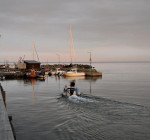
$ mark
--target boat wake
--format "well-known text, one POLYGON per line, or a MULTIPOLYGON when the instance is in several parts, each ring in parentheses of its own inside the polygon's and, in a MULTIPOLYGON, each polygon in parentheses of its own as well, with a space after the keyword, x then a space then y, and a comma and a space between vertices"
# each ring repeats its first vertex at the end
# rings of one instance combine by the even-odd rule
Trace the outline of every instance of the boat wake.
MULTIPOLYGON (((124 139, 126 136, 126 134, 131 134, 129 139, 135 139, 133 138, 140 139, 145 138, 145 134, 150 134, 150 129, 149 130, 150 122, 150 108, 148 107, 138 105, 130 103, 116 101, 109 99, 90 95, 82 94, 79 96, 73 95, 66 98, 60 97, 58 101, 59 105, 60 116, 63 121, 61 120, 59 124, 55 129, 60 135, 62 137, 66 136, 67 137, 75 137, 78 139, 90 139, 94 140, 101 139, 112 139, 112 137, 120 139, 124 139), (61 132, 65 129, 64 133, 61 132), (71 132, 71 135, 67 135, 70 134, 71 132)), ((149 139, 150 135, 146 138, 149 139)), ((59 118, 57 118, 58 120, 59 122, 59 118)))
POLYGON ((84 103, 93 102, 97 102, 95 100, 88 98, 74 95, 70 96, 69 95, 68 99, 70 102, 79 103, 84 103))

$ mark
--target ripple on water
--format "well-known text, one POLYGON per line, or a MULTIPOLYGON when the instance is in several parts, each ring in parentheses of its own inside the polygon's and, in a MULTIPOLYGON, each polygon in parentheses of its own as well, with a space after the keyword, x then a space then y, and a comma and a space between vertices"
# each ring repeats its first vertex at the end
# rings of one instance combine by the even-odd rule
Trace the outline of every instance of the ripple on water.
MULTIPOLYGON (((142 106, 126 103, 119 102, 103 98, 94 97, 90 96, 86 96, 82 95, 84 96, 78 97, 75 96, 67 98, 61 98, 59 99, 60 109, 62 104, 62 107, 67 106, 66 110, 70 111, 69 112, 69 119, 60 125, 58 124, 55 128, 55 132, 57 132, 59 136, 59 138, 66 138, 70 139, 74 137, 77 139, 132 139, 139 139, 143 138, 148 139, 150 138, 150 109, 142 106)), ((66 116, 68 115, 67 111, 64 115, 66 116)))

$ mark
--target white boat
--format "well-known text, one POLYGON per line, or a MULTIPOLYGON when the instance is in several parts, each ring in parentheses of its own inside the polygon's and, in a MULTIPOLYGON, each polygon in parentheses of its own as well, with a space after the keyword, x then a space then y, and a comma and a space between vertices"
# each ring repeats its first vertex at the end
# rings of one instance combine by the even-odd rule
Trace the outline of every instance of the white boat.
POLYGON ((77 68, 74 68, 64 74, 65 77, 77 77, 84 76, 87 75, 83 72, 79 72, 78 73, 77 68))
POLYGON ((51 71, 50 74, 51 75, 62 75, 66 72, 60 69, 61 68, 56 68, 56 70, 55 71, 51 71))
POLYGON ((48 75, 50 71, 46 71, 45 74, 46 75, 48 75))

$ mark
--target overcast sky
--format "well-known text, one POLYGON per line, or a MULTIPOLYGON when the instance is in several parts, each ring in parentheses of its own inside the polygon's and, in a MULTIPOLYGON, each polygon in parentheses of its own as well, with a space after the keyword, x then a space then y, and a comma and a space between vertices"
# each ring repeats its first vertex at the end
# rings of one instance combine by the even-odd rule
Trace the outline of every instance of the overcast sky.
POLYGON ((150 61, 150 0, 0 0, 0 32, 1 36, 0 41, 0 61, 3 62, 4 60, 13 61, 17 61, 19 57, 23 57, 25 54, 25 59, 32 59, 32 42, 34 41, 40 60, 41 61, 58 61, 58 57, 55 53, 60 54, 61 61, 70 61, 69 46, 70 45, 69 38, 69 24, 71 24, 72 29, 72 33, 76 55, 76 61, 89 61, 89 55, 88 51, 92 50, 92 60, 95 61, 150 61))

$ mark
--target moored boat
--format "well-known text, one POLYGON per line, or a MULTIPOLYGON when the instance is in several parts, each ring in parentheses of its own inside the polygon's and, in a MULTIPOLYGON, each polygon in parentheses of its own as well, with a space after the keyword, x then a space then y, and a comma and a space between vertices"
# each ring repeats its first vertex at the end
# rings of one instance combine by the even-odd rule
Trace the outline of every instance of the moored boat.
POLYGON ((4 75, 0 75, 0 80, 4 80, 5 78, 5 76, 4 75))
POLYGON ((64 74, 64 76, 69 77, 77 77, 83 76, 87 75, 83 72, 79 72, 78 73, 77 68, 73 68, 75 69, 72 69, 64 74))
POLYGON ((62 75, 66 72, 60 69, 61 68, 56 68, 56 70, 50 72, 49 75, 62 75))
POLYGON ((31 73, 27 73, 27 77, 30 78, 36 78, 37 77, 36 72, 34 69, 31 69, 31 73))
POLYGON ((46 79, 46 75, 37 75, 37 78, 42 79, 46 79))

